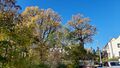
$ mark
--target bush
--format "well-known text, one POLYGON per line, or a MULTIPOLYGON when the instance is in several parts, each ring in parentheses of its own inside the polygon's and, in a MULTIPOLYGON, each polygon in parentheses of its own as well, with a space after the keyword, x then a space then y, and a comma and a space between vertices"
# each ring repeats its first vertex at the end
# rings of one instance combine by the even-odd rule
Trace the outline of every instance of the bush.
POLYGON ((68 67, 64 64, 59 64, 57 68, 66 68, 68 67))
POLYGON ((108 61, 118 61, 119 58, 117 57, 115 58, 108 59, 108 61))
POLYGON ((37 68, 50 68, 49 65, 42 63, 40 63, 37 68))

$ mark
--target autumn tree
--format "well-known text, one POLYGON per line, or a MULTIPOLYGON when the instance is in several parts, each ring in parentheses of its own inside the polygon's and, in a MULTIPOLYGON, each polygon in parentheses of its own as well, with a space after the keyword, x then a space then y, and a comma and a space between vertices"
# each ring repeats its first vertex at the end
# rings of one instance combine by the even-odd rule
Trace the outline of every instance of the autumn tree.
POLYGON ((2 66, 6 66, 13 67, 16 65, 17 67, 17 62, 22 58, 24 58, 22 57, 26 55, 22 53, 26 53, 27 49, 26 51, 26 46, 31 45, 31 36, 32 38, 31 33, 32 35, 31 31, 32 32, 30 27, 23 26, 21 22, 22 22, 23 18, 21 16, 19 12, 19 8, 20 9, 22 8, 18 5, 16 5, 16 1, 14 0, 0 0, 0 47, 1 45, 0 52, 1 50, 0 55, 0 61, 2 64, 2 66))
POLYGON ((88 42, 90 42, 94 39, 92 38, 96 33, 96 28, 93 26, 89 24, 90 20, 89 18, 84 18, 82 15, 78 14, 71 17, 73 18, 67 23, 70 25, 71 29, 71 34, 70 32, 71 39, 72 37, 74 41, 79 42, 79 45, 83 46, 84 49, 84 44, 88 42))
POLYGON ((18 10, 21 8, 18 4, 17 6, 15 0, 0 0, 0 47, 1 45, 0 52, 0 61, 2 64, 2 66, 7 65, 7 63, 11 62, 16 55, 17 55, 16 50, 14 47, 16 46, 12 46, 16 43, 13 41, 13 35, 15 31, 15 27, 18 22, 19 18, 19 15, 18 10))
POLYGON ((91 53, 87 53, 86 49, 84 47, 85 43, 91 42, 93 39, 92 37, 96 34, 96 28, 93 26, 89 24, 90 20, 89 18, 84 18, 82 15, 78 14, 73 16, 72 17, 72 18, 68 23, 70 27, 69 32, 67 37, 70 41, 69 42, 69 47, 68 45, 65 49, 66 53, 65 57, 66 56, 68 60, 72 61, 74 66, 77 68, 79 68, 79 61, 81 60, 85 60, 89 58, 88 56, 92 56, 92 54, 91 53), (72 58, 69 57, 70 55, 71 57, 72 58))
POLYGON ((22 14, 22 15, 24 19, 24 25, 30 26, 31 25, 35 26, 33 28, 34 33, 33 31, 34 37, 34 43, 35 45, 33 46, 38 46, 34 49, 37 50, 39 52, 39 56, 41 61, 43 62, 46 61, 47 55, 49 54, 47 54, 49 50, 49 47, 52 47, 50 46, 54 44, 51 44, 51 42, 54 43, 52 39, 56 40, 57 36, 56 32, 59 27, 60 23, 60 16, 51 9, 44 10, 40 9, 37 7, 27 7, 26 9, 22 14))

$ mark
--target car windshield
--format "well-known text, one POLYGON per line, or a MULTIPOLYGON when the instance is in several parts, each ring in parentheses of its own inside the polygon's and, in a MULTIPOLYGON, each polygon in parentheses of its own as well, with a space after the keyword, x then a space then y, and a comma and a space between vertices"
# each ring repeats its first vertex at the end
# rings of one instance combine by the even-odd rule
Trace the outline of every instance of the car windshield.
POLYGON ((110 62, 110 65, 113 66, 120 66, 120 62, 110 62))

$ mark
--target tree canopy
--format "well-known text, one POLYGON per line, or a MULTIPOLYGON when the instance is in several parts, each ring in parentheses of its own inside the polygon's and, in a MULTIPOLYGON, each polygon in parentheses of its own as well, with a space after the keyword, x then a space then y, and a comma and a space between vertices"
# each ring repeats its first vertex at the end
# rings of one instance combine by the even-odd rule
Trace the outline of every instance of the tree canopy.
POLYGON ((2 68, 58 68, 62 65, 66 65, 70 63, 70 64, 79 65, 79 60, 84 59, 85 59, 86 55, 92 56, 92 53, 87 53, 86 49, 83 47, 85 43, 91 42, 94 39, 92 38, 96 33, 96 28, 93 26, 89 24, 90 19, 89 18, 85 18, 79 14, 72 16, 72 18, 68 23, 68 24, 71 28, 65 26, 60 23, 62 23, 60 15, 51 9, 41 9, 38 7, 30 6, 32 7, 27 7, 24 11, 20 13, 19 10, 22 8, 18 5, 16 5, 16 1, 14 0, 0 0, 0 63, 2 68), (65 61, 68 61, 66 64, 65 61))

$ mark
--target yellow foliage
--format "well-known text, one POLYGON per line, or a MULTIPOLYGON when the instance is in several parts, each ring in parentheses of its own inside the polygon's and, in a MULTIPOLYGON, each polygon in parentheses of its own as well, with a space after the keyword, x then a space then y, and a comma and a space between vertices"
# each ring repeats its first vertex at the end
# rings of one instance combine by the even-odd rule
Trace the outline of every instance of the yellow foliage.
POLYGON ((0 41, 4 40, 6 37, 6 35, 2 33, 0 33, 0 41))
POLYGON ((84 18, 83 21, 89 22, 91 20, 88 18, 84 18))
POLYGON ((60 25, 60 23, 57 22, 52 24, 54 25, 52 26, 56 27, 60 25))
POLYGON ((78 25, 84 22, 83 20, 79 20, 77 23, 78 25))
POLYGON ((69 25, 73 25, 73 22, 69 21, 68 23, 69 25))

